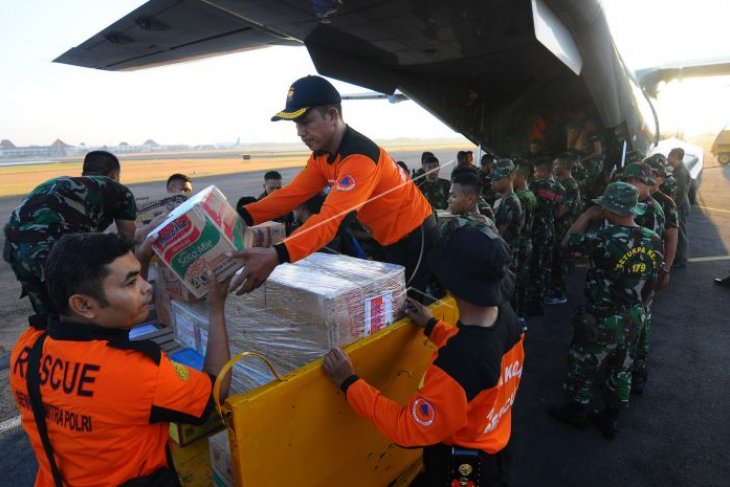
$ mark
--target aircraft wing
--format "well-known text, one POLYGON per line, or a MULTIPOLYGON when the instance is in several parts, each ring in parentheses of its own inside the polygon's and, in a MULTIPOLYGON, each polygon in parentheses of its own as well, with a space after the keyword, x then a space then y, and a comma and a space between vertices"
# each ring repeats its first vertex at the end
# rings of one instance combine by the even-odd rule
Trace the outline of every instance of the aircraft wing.
POLYGON ((383 99, 387 100, 391 103, 396 103, 407 100, 409 99, 406 95, 397 92, 391 95, 381 93, 373 92, 364 92, 362 93, 353 93, 343 94, 342 97, 343 100, 376 100, 383 99))
MULTIPOLYGON (((275 45, 302 45, 301 41, 294 39, 270 26, 264 26, 248 20, 226 9, 223 1, 216 4, 195 0, 151 0, 78 46, 69 50, 53 61, 60 63, 105 70, 129 70, 173 63, 238 51, 254 49, 275 45)), ((257 2, 262 6, 266 1, 257 2)), ((311 19, 316 22, 316 15, 311 19)))
POLYGON ((719 59, 698 60, 640 69, 636 71, 636 76, 644 89, 649 93, 656 97, 658 84, 662 81, 669 81, 675 79, 710 76, 715 76, 730 75, 730 58, 723 58, 719 59))
MULTIPOLYGON (((614 45, 599 0, 457 0, 449 3, 442 0, 194 0, 151 0, 90 39, 60 56, 57 62, 108 70, 134 69, 269 45, 305 44, 318 73, 392 96, 396 89, 472 141, 499 155, 524 152, 535 119, 546 121, 545 144, 556 152, 565 149, 565 125, 587 106, 605 129, 606 137, 627 137, 638 150, 645 150, 655 142, 658 126, 646 99, 627 69, 614 45)), ((606 140, 610 151, 621 144, 606 140)))

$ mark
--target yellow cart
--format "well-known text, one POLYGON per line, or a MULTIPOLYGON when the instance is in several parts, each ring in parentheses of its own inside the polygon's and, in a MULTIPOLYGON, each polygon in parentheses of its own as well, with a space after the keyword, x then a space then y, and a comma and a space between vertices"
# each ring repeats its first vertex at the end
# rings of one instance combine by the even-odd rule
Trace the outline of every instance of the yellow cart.
MULTIPOLYGON (((230 396, 219 408, 228 431, 234 475, 237 485, 246 487, 295 486, 299 487, 335 485, 364 486, 407 485, 420 470, 421 450, 402 448, 390 442, 369 423, 355 415, 346 402, 343 393, 326 377, 320 359, 270 383, 247 393, 230 396)), ((361 340, 345 348, 353 360, 357 373, 392 399, 404 403, 417 389, 435 347, 407 317, 369 337, 361 340)), ((211 485, 210 469, 207 465, 207 444, 203 438, 188 447, 175 449, 174 455, 184 483, 188 485, 211 485)), ((454 299, 448 298, 432 305, 431 310, 436 317, 454 324, 458 317, 454 299)), ((233 358, 221 372, 216 385, 233 364, 242 356, 233 358)), ((245 360, 259 360, 243 353, 245 360)))

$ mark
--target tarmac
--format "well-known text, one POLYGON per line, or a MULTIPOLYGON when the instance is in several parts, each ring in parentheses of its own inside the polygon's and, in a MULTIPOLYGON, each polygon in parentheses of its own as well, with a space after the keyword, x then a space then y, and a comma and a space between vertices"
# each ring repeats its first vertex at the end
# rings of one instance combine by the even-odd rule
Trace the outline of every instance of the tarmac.
MULTIPOLYGON (((550 419, 546 407, 563 399, 561 388, 571 336, 572 310, 581 303, 584 269, 576 268, 571 277, 568 304, 547 307, 546 316, 529 320, 526 342, 526 360, 519 392, 514 406, 512 444, 514 455, 512 486, 730 486, 730 424, 727 411, 730 395, 727 371, 730 365, 730 320, 725 313, 730 312, 730 290, 713 285, 712 278, 726 275, 730 269, 730 167, 721 167, 707 160, 697 204, 689 216, 690 262, 687 268, 672 271, 670 288, 657 295, 654 306, 651 337, 650 378, 643 395, 632 397, 630 408, 622 415, 619 436, 613 441, 606 441, 595 426, 580 431, 550 419)), ((32 486, 37 465, 25 435, 17 424, 17 412, 8 388, 7 352, 25 326, 24 319, 30 309, 26 302, 18 300, 19 286, 4 261, 0 266, 0 302, 4 324, 0 331, 0 450, 1 486, 32 486)), ((261 192, 262 172, 195 179, 195 190, 214 183, 233 201, 244 195, 257 195, 261 192)), ((138 197, 160 195, 165 189, 160 182, 129 186, 138 197)), ((0 198, 0 217, 4 222, 20 198, 0 198)), ((416 168, 420 153, 393 154, 416 168)), ((286 183, 299 169, 282 170, 286 183)), ((453 153, 436 154, 444 161, 453 158, 453 153)))

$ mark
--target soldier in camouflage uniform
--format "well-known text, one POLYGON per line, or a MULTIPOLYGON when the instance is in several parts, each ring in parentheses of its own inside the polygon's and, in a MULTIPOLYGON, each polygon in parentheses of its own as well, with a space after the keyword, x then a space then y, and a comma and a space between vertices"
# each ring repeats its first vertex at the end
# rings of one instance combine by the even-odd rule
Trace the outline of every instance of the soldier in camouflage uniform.
POLYGON ((461 173, 456 175, 452 183, 448 201, 449 205, 448 209, 455 218, 450 218, 441 224, 441 234, 444 235, 448 234, 463 226, 477 226, 484 225, 496 230, 493 220, 483 215, 478 208, 478 203, 481 193, 481 183, 478 177, 473 171, 461 173))
POLYGON ((651 195, 661 206, 665 216, 665 225, 663 238, 665 247, 665 257, 664 280, 660 284, 660 289, 668 288, 670 272, 674 261, 676 253, 678 238, 678 228, 679 222, 678 209, 674 201, 671 197, 660 190, 665 184, 668 178, 667 165, 667 159, 661 154, 656 154, 646 159, 646 163, 651 167, 652 171, 653 177, 657 184, 651 187, 651 195))
POLYGON ((59 177, 48 180, 37 187, 15 208, 4 228, 5 240, 3 257, 10 265, 22 287, 21 297, 28 295, 35 312, 39 314, 55 312, 49 300, 45 284, 45 260, 54 242, 66 233, 98 232, 104 230, 114 221, 119 232, 133 240, 135 231, 135 221, 137 214, 135 198, 129 189, 119 183, 120 167, 116 157, 105 151, 94 151, 86 154, 81 177, 59 177))
POLYGON ((522 210, 523 222, 520 235, 520 242, 518 260, 518 269, 514 304, 513 306, 519 318, 524 321, 527 290, 527 284, 529 276, 529 264, 532 252, 532 236, 534 217, 537 201, 535 196, 528 187, 528 182, 532 175, 532 168, 530 164, 526 163, 520 163, 517 168, 514 183, 516 194, 519 198, 522 210))
MULTIPOLYGON (((668 239, 666 228, 666 219, 664 211, 661 205, 651 194, 653 188, 658 188, 658 181, 653 178, 653 171, 650 165, 646 163, 633 163, 625 168, 624 175, 626 181, 636 187, 639 192, 639 201, 648 205, 645 214, 635 218, 636 223, 653 231, 662 238, 663 250, 665 257, 665 264, 660 270, 658 285, 661 288, 666 280, 667 245, 668 239)), ((652 311, 652 300, 646 303, 646 319, 642 327, 635 347, 631 350, 632 358, 634 362, 632 378, 632 392, 642 394, 648 375, 647 363, 649 352, 649 333, 651 325, 652 311)), ((658 155, 651 158, 655 166, 660 159, 658 155)), ((670 250, 671 258, 674 259, 674 251, 670 250)), ((674 244, 676 250, 676 239, 674 244)))
POLYGON ((593 417, 607 439, 612 439, 617 433, 619 412, 628 405, 630 394, 632 361, 629 351, 634 345, 645 317, 645 304, 652 299, 659 272, 663 265, 662 244, 659 236, 650 230, 636 225, 632 216, 644 214, 645 205, 638 202, 638 191, 630 184, 618 182, 608 185, 602 197, 594 201, 598 205, 590 208, 580 216, 563 242, 573 253, 587 256, 589 260, 585 288, 586 308, 578 312, 574 319, 574 337, 570 348, 568 370, 564 386, 567 396, 566 404, 548 409, 551 416, 557 420, 581 428, 587 424, 593 382, 602 366, 606 366, 606 378, 602 389, 605 408, 593 417), (606 223, 602 225, 592 224, 604 219, 606 223))
POLYGON ((415 182, 434 210, 445 209, 448 207, 448 200, 451 183, 447 180, 439 177, 440 162, 435 156, 427 156, 424 160, 422 166, 424 175, 415 182))
POLYGON ((678 192, 678 184, 676 179, 673 174, 673 168, 667 166, 667 175, 664 182, 660 188, 661 192, 672 198, 676 206, 676 200, 678 192))
POLYGON ((508 245, 512 254, 512 258, 509 267, 513 272, 518 273, 521 230, 524 220, 521 204, 519 198, 514 191, 513 183, 515 168, 512 159, 498 159, 494 164, 490 173, 491 184, 493 189, 498 197, 494 205, 495 213, 495 224, 501 237, 508 245))
POLYGON ((563 186, 566 196, 563 204, 569 209, 563 216, 555 219, 556 237, 556 243, 554 248, 552 272, 551 295, 546 298, 546 304, 561 304, 567 302, 567 281, 572 262, 570 256, 562 251, 561 243, 562 239, 577 218, 582 212, 581 194, 577 182, 572 176, 572 169, 574 162, 574 158, 570 153, 560 155, 557 159, 555 171, 557 180, 563 186))
POLYGON ((490 173, 496 158, 492 154, 486 153, 482 157, 480 163, 480 170, 479 175, 482 185, 482 196, 488 205, 493 206, 497 196, 496 195, 491 185, 491 180, 490 173))
POLYGON ((555 219, 563 216, 569 209, 564 205, 565 197, 565 192, 562 186, 553 179, 553 161, 545 158, 537 161, 535 168, 535 179, 528 185, 537 200, 532 232, 532 252, 530 264, 526 309, 526 314, 540 316, 544 315, 544 301, 550 283, 553 261, 554 246, 556 241, 555 224, 555 219))
POLYGON ((688 248, 687 219, 691 208, 689 200, 689 194, 691 183, 691 176, 683 161, 685 153, 682 148, 674 148, 669 152, 668 161, 673 169, 673 175, 676 180, 677 187, 675 191, 675 198, 673 198, 678 208, 679 220, 679 225, 678 242, 676 255, 676 259, 674 263, 674 268, 683 268, 687 266, 688 248))
MULTIPOLYGON (((483 197, 483 188, 482 190, 482 194, 479 195, 477 206, 478 212, 493 222, 495 217, 492 207, 483 197)), ((465 174, 476 175, 479 180, 481 186, 481 178, 479 178, 477 171, 468 166, 459 166, 452 171, 452 177, 451 182, 453 183, 456 177, 465 174)))

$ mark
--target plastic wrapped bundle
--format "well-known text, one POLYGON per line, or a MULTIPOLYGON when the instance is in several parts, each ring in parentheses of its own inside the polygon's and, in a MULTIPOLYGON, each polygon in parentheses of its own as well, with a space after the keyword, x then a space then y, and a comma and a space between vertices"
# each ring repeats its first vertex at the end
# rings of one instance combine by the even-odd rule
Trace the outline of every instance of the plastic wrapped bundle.
MULTIPOLYGON (((317 253, 297 263, 278 266, 263 286, 244 296, 231 295, 227 300, 225 312, 231 355, 244 351, 258 352, 271 361, 280 373, 285 374, 319 358, 334 346, 344 346, 381 329, 402 317, 406 297, 403 267, 395 265, 357 259, 351 257, 317 253)), ((232 378, 232 392, 241 392, 249 390, 269 382, 273 377, 264 363, 254 358, 248 358, 234 366, 232 378)), ((189 322, 195 322, 197 349, 204 355, 207 341, 207 313, 204 303, 184 303, 175 301, 173 307, 174 313, 183 317, 181 334, 185 337, 191 336, 189 322)))

